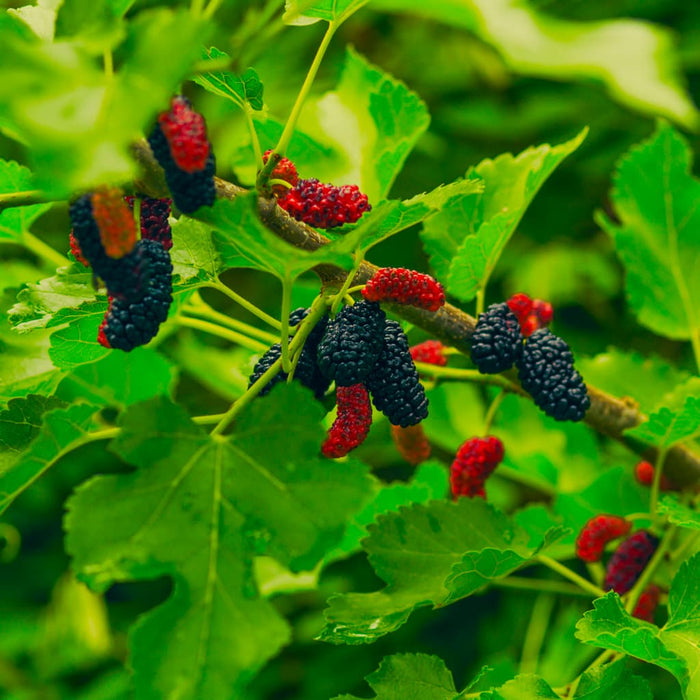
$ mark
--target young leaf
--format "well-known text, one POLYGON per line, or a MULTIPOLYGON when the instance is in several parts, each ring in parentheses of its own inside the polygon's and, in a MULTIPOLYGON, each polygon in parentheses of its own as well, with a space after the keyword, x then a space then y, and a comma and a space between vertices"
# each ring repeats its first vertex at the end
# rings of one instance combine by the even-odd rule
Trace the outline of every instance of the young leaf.
MULTIPOLYGON (((424 700, 457 700, 458 695, 451 672, 446 667, 443 661, 437 657, 424 654, 397 654, 383 658, 378 669, 365 678, 375 694, 374 700, 395 700, 413 698, 424 700)), ((333 700, 360 700, 354 696, 342 695, 333 700)))
POLYGON ((700 277, 697 273, 700 262, 700 240, 696 234, 700 224, 700 213, 696 207, 700 192, 700 182, 691 174, 692 152, 686 140, 668 124, 660 122, 651 138, 630 150, 619 162, 611 195, 619 224, 600 212, 596 220, 609 234, 626 269, 627 296, 639 322, 658 334, 677 339, 693 339, 694 344, 700 347, 700 277))
POLYGON ((505 246, 515 230, 531 201, 549 176, 564 159, 579 147, 588 132, 585 128, 574 139, 556 146, 546 144, 528 149, 517 156, 505 153, 494 160, 486 160, 467 172, 467 178, 482 180, 484 189, 483 194, 465 201, 457 199, 454 211, 447 207, 426 221, 422 236, 433 265, 447 281, 447 290, 465 302, 472 300, 480 289, 484 288, 505 246))
MULTIPOLYGON (((209 92, 232 101, 243 110, 247 105, 253 110, 260 111, 263 107, 263 86, 256 71, 252 68, 248 68, 239 76, 230 71, 213 71, 194 76, 192 80, 209 92)), ((229 55, 215 47, 211 47, 204 52, 204 59, 219 60, 228 59, 229 55)))
POLYGON ((481 694, 480 700, 543 700, 558 699, 560 696, 556 694, 545 680, 533 674, 522 674, 496 689, 481 694))
MULTIPOLYGON (((0 243, 6 242, 22 243, 22 234, 28 231, 31 225, 39 216, 50 208, 51 204, 36 204, 26 206, 6 208, 0 212, 0 243)), ((29 169, 13 161, 0 160, 0 195, 23 192, 34 189, 33 178, 29 169)))
POLYGON ((370 643, 404 624, 414 609, 430 604, 443 605, 469 595, 488 584, 490 580, 503 577, 521 565, 546 543, 547 537, 534 548, 528 545, 528 535, 504 515, 482 500, 462 498, 456 503, 440 501, 400 508, 399 512, 380 516, 368 530, 370 534, 363 544, 375 572, 388 584, 383 590, 360 594, 354 593, 331 597, 325 614, 327 623, 319 638, 326 641, 351 644, 370 643))
POLYGON ((414 12, 473 32, 496 49, 509 67, 516 73, 560 80, 578 80, 604 84, 613 98, 626 105, 649 114, 666 116, 694 131, 700 122, 700 116, 684 88, 679 70, 680 60, 670 31, 652 23, 626 19, 592 22, 577 22, 558 18, 538 11, 534 3, 522 0, 434 0, 428 3, 418 0, 374 0, 373 8, 404 12, 414 12))
POLYGON ((283 20, 286 24, 303 26, 321 20, 339 25, 347 19, 365 4, 369 0, 285 0, 285 12, 283 16, 283 20))
POLYGON ((39 38, 48 41, 53 40, 55 29, 57 11, 63 0, 37 0, 36 5, 26 5, 15 9, 11 8, 6 11, 10 14, 14 15, 26 23, 39 38))
POLYGON ((365 467, 356 462, 338 463, 315 456, 323 439, 320 406, 304 388, 286 384, 275 388, 269 397, 256 400, 238 420, 232 437, 213 437, 194 425, 179 407, 162 398, 134 405, 125 416, 121 434, 111 448, 137 469, 130 474, 97 477, 83 486, 69 502, 67 519, 68 545, 76 572, 94 588, 103 590, 116 581, 146 579, 167 575, 174 579, 174 592, 166 602, 140 619, 130 634, 136 699, 177 695, 182 700, 238 695, 253 671, 278 651, 289 638, 288 627, 270 603, 258 597, 251 569, 253 555, 270 555, 294 571, 311 569, 340 538, 346 519, 362 506, 372 487, 365 467))
POLYGON ((700 530, 700 514, 695 510, 680 502, 677 497, 668 495, 663 497, 658 506, 658 512, 667 516, 670 522, 676 525, 692 529, 700 530))
POLYGON ((625 434, 655 445, 662 449, 667 449, 678 443, 700 436, 700 398, 689 396, 681 410, 672 410, 663 406, 658 412, 651 414, 647 421, 632 429, 625 431, 625 434))
MULTIPOLYGON (((3 468, 0 472, 0 516, 15 499, 58 461, 62 457, 81 445, 91 441, 90 429, 94 427, 94 417, 97 407, 84 403, 50 410, 41 416, 41 426, 37 432, 39 415, 35 401, 31 406, 23 404, 32 410, 22 419, 30 425, 23 437, 29 439, 20 446, 17 444, 11 445, 10 454, 2 457, 3 468)), ((10 402, 8 410, 0 414, 0 424, 9 422, 14 429, 18 404, 10 402)), ((45 407, 50 408, 53 404, 45 402, 45 407)), ((7 449, 7 443, 3 446, 7 449)))

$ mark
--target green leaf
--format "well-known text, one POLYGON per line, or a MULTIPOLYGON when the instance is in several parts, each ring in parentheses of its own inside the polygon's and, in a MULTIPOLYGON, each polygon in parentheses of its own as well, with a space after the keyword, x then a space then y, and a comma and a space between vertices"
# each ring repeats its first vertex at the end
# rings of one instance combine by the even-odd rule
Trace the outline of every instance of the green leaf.
POLYGON ((116 351, 106 348, 97 342, 98 331, 105 314, 106 308, 103 304, 90 305, 91 311, 72 321, 65 327, 59 329, 51 335, 49 353, 51 359, 55 366, 61 369, 70 369, 99 360, 116 351))
MULTIPOLYGON (((256 71, 252 68, 248 68, 239 76, 230 71, 213 71, 195 76, 191 79, 196 83, 211 93, 232 101, 242 109, 247 105, 254 110, 260 111, 263 107, 263 85, 256 71)), ((221 51, 214 46, 204 51, 204 58, 218 61, 230 58, 227 53, 221 51)))
MULTIPOLYGON (((200 221, 186 217, 181 217, 172 225, 173 247, 171 251, 171 259, 173 266, 173 272, 179 279, 178 288, 187 288, 215 280, 220 272, 224 269, 219 253, 214 243, 212 229, 200 221)), ((243 264, 234 266, 246 266, 243 264)))
POLYGON ((501 513, 480 499, 463 498, 456 503, 440 501, 400 508, 398 512, 380 516, 374 524, 369 526, 369 536, 363 543, 375 572, 388 584, 385 589, 370 593, 353 593, 331 597, 326 613, 327 624, 319 637, 326 641, 352 644, 369 643, 403 625, 414 609, 430 604, 437 606, 465 597, 488 584, 490 580, 506 576, 534 554, 539 547, 532 548, 528 544, 529 535, 501 513))
POLYGON ((96 54, 111 49, 123 39, 125 32, 125 23, 122 18, 131 3, 116 2, 112 0, 63 0, 57 14, 55 31, 57 39, 65 39, 69 37, 89 51, 96 54))
MULTIPOLYGON (((50 208, 51 204, 36 204, 26 206, 6 208, 0 212, 0 242, 7 241, 17 243, 22 243, 22 234, 28 231, 31 225, 39 216, 50 208)), ((0 195, 28 191, 34 189, 33 178, 29 169, 13 161, 0 160, 0 195)))
POLYGON ((651 689, 647 680, 639 676, 632 675, 626 667, 625 663, 621 661, 616 663, 608 664, 589 669, 581 677, 574 698, 580 698, 584 700, 653 700, 651 689))
MULTIPOLYGON (((441 659, 425 654, 397 654, 383 658, 378 669, 365 678, 375 694, 374 700, 456 700, 457 694, 452 675, 441 659)), ((361 700, 353 696, 339 696, 334 700, 361 700)))
POLYGON ((325 434, 319 423, 323 409, 305 388, 287 384, 276 387, 269 396, 255 401, 238 419, 232 437, 213 437, 194 425, 179 407, 162 398, 134 405, 125 416, 121 434, 111 449, 137 469, 129 474, 97 477, 80 488, 67 507, 68 548, 77 574, 94 588, 103 590, 114 582, 170 576, 174 581, 173 593, 167 601, 141 618, 130 634, 136 700, 177 695, 182 700, 239 696, 242 687, 256 669, 289 640, 288 628, 273 606, 258 596, 251 568, 254 555, 271 555, 293 571, 311 569, 341 537, 346 519, 361 507, 372 490, 366 467, 351 459, 344 464, 315 457, 325 434))
POLYGON ((700 398, 690 396, 686 400, 682 409, 673 411, 665 407, 650 415, 647 421, 632 429, 625 431, 625 434, 638 438, 643 441, 653 444, 665 450, 678 443, 700 436, 700 398))
MULTIPOLYGON (((0 473, 0 515, 4 512, 17 497, 40 477, 62 457, 77 447, 90 441, 89 430, 94 427, 94 417, 97 407, 87 404, 77 404, 68 407, 50 410, 43 415, 40 429, 36 432, 38 415, 35 410, 23 417, 23 422, 28 423, 25 435, 32 438, 30 442, 22 445, 22 451, 18 454, 14 454, 17 450, 17 445, 12 449, 11 460, 7 455, 3 455, 3 467, 0 473)), ((0 422, 7 421, 14 425, 16 415, 15 404, 10 402, 10 408, 0 416, 0 422)))
POLYGON ((101 360, 88 364, 80 365, 63 379, 57 390, 57 396, 69 403, 82 399, 97 405, 109 405, 123 407, 158 396, 169 394, 174 378, 174 366, 160 354, 148 348, 139 347, 128 353, 120 352, 111 352, 101 360))
POLYGON ((419 138, 428 127, 429 117, 426 106, 420 98, 402 83, 365 60, 360 54, 349 48, 346 53, 340 80, 335 90, 324 95, 313 104, 309 104, 301 114, 306 131, 344 157, 348 163, 346 169, 333 184, 355 183, 368 196, 370 204, 374 205, 385 199, 406 158, 419 138))
POLYGON ((367 0, 285 0, 285 12, 282 19, 286 24, 302 26, 322 20, 339 25, 347 19, 369 1, 367 0))
POLYGON ((658 505, 658 513, 666 515, 671 523, 683 527, 694 529, 700 529, 700 513, 684 504, 679 501, 677 497, 669 495, 665 495, 658 505))
POLYGON ((545 680, 533 674, 522 674, 498 688, 480 695, 480 700, 541 700, 558 699, 560 696, 556 694, 545 680))
POLYGON ((650 139, 633 148, 619 161, 611 197, 620 224, 600 213, 597 222, 610 234, 626 270, 626 285, 629 302, 640 323, 657 333, 671 338, 684 339, 693 338, 700 345, 700 278, 697 273, 700 262, 700 242, 696 233, 700 224, 700 214, 695 207, 700 194, 700 182, 691 175, 692 152, 686 140, 667 124, 661 122, 650 139))
POLYGON ((557 146, 543 145, 527 149, 517 156, 505 153, 494 160, 487 159, 467 172, 467 179, 481 181, 484 188, 483 194, 466 200, 456 200, 454 209, 446 207, 425 223, 422 237, 432 263, 440 276, 447 280, 447 290, 465 302, 472 300, 480 289, 484 288, 505 246, 517 227, 531 201, 549 176, 564 159, 579 147, 587 133, 586 128, 574 138, 557 146))
POLYGON ((17 17, 27 24, 39 38, 48 41, 53 40, 55 29, 57 11, 63 0, 37 0, 36 5, 28 5, 21 7, 15 9, 11 8, 7 10, 8 13, 17 17))
POLYGON ((442 21, 474 33, 496 49, 508 67, 516 73, 560 80, 572 80, 603 84, 614 99, 639 111, 669 117, 689 129, 696 129, 700 123, 700 116, 684 88, 680 67, 681 63, 671 31, 649 22, 625 19, 591 22, 569 21, 540 12, 528 0, 439 0, 428 3, 417 0, 373 0, 373 8, 402 12, 410 12, 442 21))

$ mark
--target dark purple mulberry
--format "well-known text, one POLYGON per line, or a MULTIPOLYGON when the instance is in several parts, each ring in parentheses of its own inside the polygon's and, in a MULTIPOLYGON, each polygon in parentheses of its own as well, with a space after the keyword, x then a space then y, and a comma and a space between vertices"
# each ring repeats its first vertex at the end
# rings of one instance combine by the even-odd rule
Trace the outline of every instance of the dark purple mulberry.
POLYGON ((543 328, 536 331, 527 339, 523 351, 516 360, 519 378, 524 389, 529 392, 537 406, 548 415, 559 421, 580 421, 590 406, 590 400, 585 383, 580 375, 575 369, 573 355, 567 343, 547 329, 543 328))
POLYGON ((621 596, 631 589, 652 557, 659 543, 658 538, 645 530, 640 530, 629 537, 620 544, 611 557, 607 565, 604 586, 605 590, 613 590, 621 596))
MULTIPOLYGON (((171 200, 153 198, 141 195, 140 200, 140 218, 141 238, 147 240, 159 241, 167 252, 172 248, 172 233, 169 221, 169 217, 171 213, 171 200)), ((126 199, 129 205, 133 210, 135 197, 129 195, 126 199)))
POLYGON ((523 340, 518 319, 509 308, 506 302, 489 306, 486 312, 480 314, 471 342, 471 359, 481 374, 495 374, 511 368, 514 362, 521 353, 523 340))
POLYGON ((385 323, 383 348, 365 383, 371 394, 374 406, 388 418, 391 424, 405 428, 418 423, 428 416, 428 401, 409 350, 408 340, 400 325, 396 321, 389 320, 385 323))

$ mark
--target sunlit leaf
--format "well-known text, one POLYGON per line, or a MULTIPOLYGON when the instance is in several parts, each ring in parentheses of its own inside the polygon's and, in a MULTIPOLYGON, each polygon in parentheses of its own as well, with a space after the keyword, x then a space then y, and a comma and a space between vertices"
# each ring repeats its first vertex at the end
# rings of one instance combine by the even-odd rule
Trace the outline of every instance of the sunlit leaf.
POLYGON ((691 396, 687 398, 683 407, 677 410, 671 410, 665 407, 650 415, 647 421, 625 433, 635 437, 664 449, 668 449, 674 444, 700 436, 700 398, 691 396))
POLYGON ((283 18, 286 24, 302 26, 321 20, 340 24, 368 2, 368 0, 285 0, 285 12, 283 18))
MULTIPOLYGON (((33 221, 50 208, 50 204, 36 204, 26 206, 6 208, 0 212, 0 242, 6 241, 21 243, 23 233, 28 231, 33 221)), ((25 192, 34 189, 33 179, 29 170, 13 161, 7 161, 0 159, 0 195, 11 193, 25 192)))

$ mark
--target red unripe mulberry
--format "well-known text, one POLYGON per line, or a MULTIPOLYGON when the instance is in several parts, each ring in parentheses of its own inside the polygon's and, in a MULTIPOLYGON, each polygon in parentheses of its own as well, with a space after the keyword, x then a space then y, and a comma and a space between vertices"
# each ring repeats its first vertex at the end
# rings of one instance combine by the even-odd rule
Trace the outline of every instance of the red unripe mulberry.
POLYGON ((189 174, 205 168, 209 154, 210 146, 207 136, 204 117, 192 109, 190 102, 183 96, 176 96, 172 99, 170 111, 159 114, 158 122, 168 143, 173 160, 178 167, 189 174))
POLYGON ((661 591, 658 586, 651 584, 641 594, 633 611, 632 616, 645 621, 654 623, 654 614, 659 602, 661 591))
POLYGON ((345 387, 340 386, 336 387, 337 416, 321 449, 322 453, 327 457, 336 458, 344 456, 363 442, 368 435, 372 420, 372 410, 368 392, 363 384, 357 384, 345 387))
POLYGON ((535 331, 547 326, 553 320, 553 309, 550 303, 537 299, 534 300, 524 293, 518 293, 509 298, 507 302, 509 308, 518 319, 521 327, 521 331, 524 337, 528 337, 535 331))
POLYGON ((88 261, 83 255, 80 245, 74 234, 73 230, 71 230, 69 238, 70 244, 70 249, 77 262, 81 263, 86 267, 90 267, 90 263, 88 261))
MULTIPOLYGON (((638 482, 643 485, 649 486, 653 483, 655 468, 649 461, 640 461, 635 467, 635 477, 638 482)), ((662 473, 660 481, 660 489, 664 491, 673 490, 674 486, 666 476, 662 473)))
POLYGON ((136 224, 131 211, 124 199, 123 194, 119 188, 103 188, 94 192, 91 197, 92 207, 92 214, 98 228, 102 245, 107 256, 117 259, 122 258, 133 250, 136 244, 137 238, 136 224))
POLYGON ((450 475, 450 485, 452 494, 455 499, 459 496, 478 497, 485 498, 484 484, 487 479, 502 460, 504 455, 503 443, 497 437, 489 436, 485 438, 474 437, 464 442, 459 449, 451 466, 450 475))
POLYGON ((436 311, 445 304, 445 295, 442 285, 429 275, 404 268, 380 268, 362 289, 362 293, 366 300, 378 302, 384 301, 409 305, 431 311, 436 311))
POLYGON ((607 565, 604 586, 605 590, 613 590, 621 595, 629 591, 638 579, 655 552, 659 542, 658 538, 647 531, 640 530, 629 537, 620 544, 611 557, 607 565))
POLYGON ((431 451, 431 447, 421 423, 404 428, 394 425, 391 426, 391 434, 398 451, 405 460, 410 464, 415 466, 425 461, 430 457, 431 451))
MULTIPOLYGON (((292 187, 296 186, 299 180, 297 169, 293 162, 287 158, 282 157, 274 168, 270 174, 270 179, 276 179, 285 181, 292 187)), ((273 193, 278 197, 284 196, 288 189, 285 185, 276 184, 271 187, 273 193)), ((263 164, 267 162, 273 149, 268 149, 263 155, 263 164)))
POLYGON ((411 356, 414 361, 439 366, 445 366, 447 363, 447 358, 444 353, 445 347, 439 340, 428 340, 409 348, 411 356))
POLYGON ((602 514, 591 518, 583 527, 576 540, 576 553, 579 558, 587 562, 595 562, 600 561, 607 543, 627 534, 631 528, 632 523, 619 516, 602 514))

